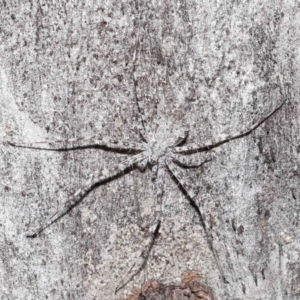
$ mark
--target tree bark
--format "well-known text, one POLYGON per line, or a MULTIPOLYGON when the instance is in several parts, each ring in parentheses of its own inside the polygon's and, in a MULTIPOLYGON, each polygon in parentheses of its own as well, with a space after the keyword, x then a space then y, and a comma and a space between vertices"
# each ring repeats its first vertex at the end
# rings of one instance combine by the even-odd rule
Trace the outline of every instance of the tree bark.
POLYGON ((0 166, 1 175, 0 264, 1 299, 117 299, 130 294, 152 279, 164 286, 180 284, 182 273, 193 272, 217 299, 300 299, 299 225, 300 221, 299 121, 300 7, 297 1, 270 0, 266 1, 119 1, 35 1, 2 0, 0 4, 1 145, 0 166), (213 149, 213 160, 199 168, 184 170, 185 180, 199 189, 194 208, 168 172, 165 179, 161 228, 149 255, 146 266, 123 288, 115 294, 116 288, 130 277, 130 271, 143 251, 149 228, 153 224, 156 199, 156 187, 149 168, 144 172, 134 169, 94 189, 68 214, 50 226, 34 239, 25 237, 54 213, 87 179, 90 174, 104 168, 110 169, 129 155, 101 149, 86 149, 58 152, 13 147, 6 142, 64 139, 102 135, 117 140, 142 141, 138 130, 141 123, 138 102, 148 130, 174 123, 190 128, 186 145, 215 139, 250 127, 284 102, 284 106, 248 136, 228 142, 213 149), (197 213, 198 206, 206 227, 205 231, 197 213))

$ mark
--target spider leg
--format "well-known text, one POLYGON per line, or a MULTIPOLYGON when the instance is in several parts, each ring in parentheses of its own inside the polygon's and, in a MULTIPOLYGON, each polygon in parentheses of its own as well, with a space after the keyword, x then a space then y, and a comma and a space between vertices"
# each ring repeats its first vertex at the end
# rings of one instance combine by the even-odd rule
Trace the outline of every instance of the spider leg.
MULTIPOLYGON (((137 80, 135 76, 134 69, 133 71, 133 76, 132 74, 134 85, 134 98, 137 106, 139 122, 138 128, 141 136, 144 141, 149 141, 149 135, 148 137, 149 128, 147 124, 147 122, 145 118, 145 113, 144 109, 140 104, 137 94, 137 80)), ((134 67, 135 69, 135 65, 137 58, 136 52, 134 55, 134 62, 133 60, 134 67)))
MULTIPOLYGON (((137 94, 137 81, 135 75, 135 71, 136 65, 138 58, 137 51, 137 47, 136 47, 134 52, 133 59, 133 70, 132 74, 133 80, 134 86, 133 84, 134 92, 134 97, 137 107, 138 112, 139 124, 138 126, 139 132, 143 140, 147 142, 148 140, 147 132, 150 132, 146 130, 146 122, 144 118, 144 112, 143 108, 141 108, 137 94)), ((140 27, 138 30, 138 38, 139 40, 140 32, 140 27)))
POLYGON ((76 138, 65 140, 43 141, 38 141, 26 143, 8 142, 11 146, 36 149, 58 151, 79 149, 83 148, 100 147, 111 149, 139 151, 145 150, 146 145, 143 143, 128 142, 124 142, 116 140, 112 140, 106 137, 98 136, 95 136, 87 138, 76 138))
POLYGON ((89 179, 82 185, 80 189, 75 192, 64 204, 64 206, 60 209, 47 221, 32 234, 26 236, 32 238, 33 238, 40 234, 43 230, 50 226, 53 223, 65 215, 84 198, 84 196, 98 184, 112 178, 116 176, 125 170, 131 167, 135 164, 144 159, 145 159, 145 155, 143 152, 127 159, 123 161, 111 170, 105 169, 101 171, 96 172, 90 175, 89 179))
POLYGON ((185 168, 196 168, 201 166, 207 162, 211 161, 212 159, 212 157, 209 152, 209 154, 205 155, 205 158, 199 159, 190 158, 173 153, 172 155, 173 161, 177 163, 179 165, 185 168))
POLYGON ((137 165, 138 169, 142 172, 145 171, 146 168, 148 163, 148 159, 147 158, 137 163, 137 165))
POLYGON ((161 222, 161 215, 162 201, 164 181, 165 168, 165 164, 163 160, 159 160, 157 170, 157 200, 155 212, 155 222, 153 226, 149 230, 149 236, 148 236, 143 250, 138 260, 131 268, 129 272, 123 279, 114 292, 116 293, 124 287, 131 281, 132 281, 134 277, 140 273, 146 265, 153 246, 158 236, 160 226, 161 222))
POLYGON ((155 212, 155 224, 161 221, 162 200, 162 199, 164 191, 164 187, 165 171, 165 162, 160 159, 159 159, 158 163, 157 172, 157 179, 156 177, 157 188, 156 192, 157 200, 155 212))
POLYGON ((213 254, 218 268, 224 282, 224 283, 228 283, 224 275, 224 272, 219 262, 218 256, 216 252, 213 247, 213 238, 212 234, 208 232, 206 225, 199 207, 194 200, 196 194, 193 189, 191 185, 185 182, 182 175, 172 161, 168 161, 167 164, 168 167, 171 172, 176 179, 181 185, 185 191, 189 196, 191 199, 190 203, 196 211, 198 215, 205 234, 207 238, 208 244, 209 247, 213 254))
POLYGON ((196 144, 188 146, 184 146, 173 148, 173 152, 178 153, 185 153, 185 154, 198 152, 199 151, 206 151, 231 141, 237 139, 247 136, 255 130, 266 121, 282 107, 286 102, 286 100, 283 102, 276 108, 270 113, 259 121, 257 122, 248 129, 243 130, 238 133, 234 135, 225 135, 219 138, 220 139, 206 141, 205 143, 200 144, 196 144))
POLYGON ((186 130, 184 131, 184 135, 179 137, 173 145, 172 147, 176 147, 182 143, 186 140, 189 134, 189 132, 190 131, 186 130))
POLYGON ((151 178, 153 181, 157 178, 158 166, 157 164, 152 166, 152 171, 151 178))
POLYGON ((151 251, 159 232, 160 227, 160 223, 159 221, 156 225, 150 228, 150 233, 151 233, 148 237, 146 241, 146 246, 144 250, 141 254, 137 262, 133 265, 129 271, 116 288, 115 290, 115 294, 123 288, 130 282, 132 281, 134 277, 140 273, 146 265, 151 251))
POLYGON ((180 184, 182 187, 192 200, 196 197, 197 193, 195 189, 191 184, 187 183, 184 179, 184 177, 178 168, 172 161, 168 161, 167 164, 168 167, 171 172, 175 178, 180 184))

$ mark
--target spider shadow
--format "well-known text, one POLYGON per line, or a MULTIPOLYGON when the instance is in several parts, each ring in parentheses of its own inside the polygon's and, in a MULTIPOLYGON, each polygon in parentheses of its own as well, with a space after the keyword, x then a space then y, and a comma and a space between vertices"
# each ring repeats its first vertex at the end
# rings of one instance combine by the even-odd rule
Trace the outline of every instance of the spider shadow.
POLYGON ((194 209, 199 219, 200 223, 203 228, 207 241, 209 248, 213 255, 220 273, 223 281, 226 285, 227 284, 229 283, 226 278, 224 274, 224 272, 221 266, 220 265, 218 256, 214 248, 213 247, 213 237, 211 233, 207 228, 202 214, 200 208, 195 201, 191 198, 186 190, 182 185, 177 179, 176 177, 171 174, 171 176, 175 183, 176 183, 180 190, 188 201, 190 206, 194 209))

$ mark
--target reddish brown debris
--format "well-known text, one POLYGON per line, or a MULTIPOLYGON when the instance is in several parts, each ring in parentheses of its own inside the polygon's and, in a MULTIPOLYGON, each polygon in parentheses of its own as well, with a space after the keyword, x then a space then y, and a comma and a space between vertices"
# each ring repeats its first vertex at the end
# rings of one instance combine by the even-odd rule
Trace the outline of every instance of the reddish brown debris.
POLYGON ((211 289, 201 282, 201 275, 189 271, 182 274, 181 279, 182 283, 181 285, 169 284, 163 284, 158 282, 153 279, 145 283, 141 288, 134 291, 131 295, 126 298, 122 298, 117 300, 215 300, 211 289))

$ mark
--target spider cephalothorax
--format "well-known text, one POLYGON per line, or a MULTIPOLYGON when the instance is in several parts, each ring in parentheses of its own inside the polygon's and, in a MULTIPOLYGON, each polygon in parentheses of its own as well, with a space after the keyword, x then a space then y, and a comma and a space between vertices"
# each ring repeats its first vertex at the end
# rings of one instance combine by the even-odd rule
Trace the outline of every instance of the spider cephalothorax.
POLYGON ((159 161, 164 161, 169 158, 170 160, 172 157, 172 152, 173 154, 172 148, 185 141, 188 135, 188 130, 179 126, 169 123, 164 122, 159 125, 154 133, 150 132, 148 136, 149 143, 147 143, 147 147, 148 161, 151 165, 157 165, 159 161))

